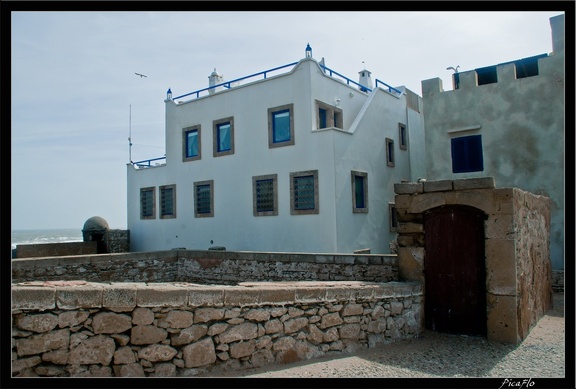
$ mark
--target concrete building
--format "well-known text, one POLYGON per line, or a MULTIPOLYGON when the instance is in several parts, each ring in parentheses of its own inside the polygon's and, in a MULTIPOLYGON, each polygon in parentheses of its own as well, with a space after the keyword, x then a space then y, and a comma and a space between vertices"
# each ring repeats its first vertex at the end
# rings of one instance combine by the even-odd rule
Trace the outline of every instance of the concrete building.
POLYGON ((177 248, 202 249, 223 247, 232 250, 334 253, 370 252, 375 253, 390 253, 390 244, 395 240, 393 203, 394 199, 394 183, 416 180, 425 174, 424 127, 421 97, 404 87, 394 88, 375 78, 365 69, 359 72, 358 82, 341 75, 313 58, 312 49, 308 44, 303 60, 228 82, 215 69, 209 77, 208 87, 173 98, 169 88, 166 101, 166 158, 130 163, 127 167, 128 224, 132 251, 147 251, 177 248))
POLYGON ((550 197, 551 201, 550 254, 553 270, 564 269, 564 193, 565 87, 564 14, 550 18, 553 52, 462 72, 456 72, 453 76, 453 90, 444 90, 440 78, 429 79, 422 82, 422 96, 424 107, 427 170, 426 179, 431 180, 467 178, 493 176, 498 187, 512 187, 550 197))

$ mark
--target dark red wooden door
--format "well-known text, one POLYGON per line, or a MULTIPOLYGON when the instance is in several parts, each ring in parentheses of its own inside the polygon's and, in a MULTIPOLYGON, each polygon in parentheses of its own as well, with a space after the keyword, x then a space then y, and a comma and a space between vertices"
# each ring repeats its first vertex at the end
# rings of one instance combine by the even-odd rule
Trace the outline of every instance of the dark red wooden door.
POLYGON ((425 244, 425 328, 439 332, 486 336, 486 282, 484 236, 484 213, 478 209, 466 206, 444 206, 428 211, 424 216, 425 244))

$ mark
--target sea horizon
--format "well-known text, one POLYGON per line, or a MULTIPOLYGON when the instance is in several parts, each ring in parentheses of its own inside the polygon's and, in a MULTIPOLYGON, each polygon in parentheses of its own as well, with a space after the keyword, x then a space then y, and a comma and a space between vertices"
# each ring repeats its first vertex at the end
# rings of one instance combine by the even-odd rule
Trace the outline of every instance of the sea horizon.
POLYGON ((49 229, 11 229, 11 245, 12 249, 15 249, 17 245, 34 244, 61 243, 83 241, 82 228, 53 228, 49 229))

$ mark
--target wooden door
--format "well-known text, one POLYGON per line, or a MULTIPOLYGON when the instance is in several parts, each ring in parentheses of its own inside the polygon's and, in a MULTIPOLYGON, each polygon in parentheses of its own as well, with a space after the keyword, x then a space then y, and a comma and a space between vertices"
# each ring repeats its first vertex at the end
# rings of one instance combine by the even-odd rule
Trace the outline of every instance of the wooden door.
POLYGON ((484 213, 476 208, 459 205, 457 206, 444 206, 433 209, 424 214, 425 248, 425 325, 427 329, 439 332, 486 336, 486 280, 484 238, 484 213))

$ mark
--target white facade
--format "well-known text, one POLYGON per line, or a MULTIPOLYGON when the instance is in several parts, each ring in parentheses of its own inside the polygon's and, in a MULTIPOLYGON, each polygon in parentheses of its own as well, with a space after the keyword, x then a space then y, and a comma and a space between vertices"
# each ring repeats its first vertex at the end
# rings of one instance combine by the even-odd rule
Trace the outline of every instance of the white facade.
POLYGON ((207 249, 212 246, 224 246, 228 250, 334 253, 347 253, 369 249, 371 253, 390 253, 390 244, 397 236, 390 228, 389 204, 394 201, 393 185, 404 180, 414 181, 425 174, 424 125, 420 97, 402 87, 399 94, 393 89, 377 87, 364 93, 355 85, 333 76, 325 70, 311 56, 303 59, 283 74, 238 85, 186 101, 166 100, 166 165, 140 168, 131 164, 127 165, 128 221, 132 251, 150 251, 176 248, 207 249), (317 173, 317 214, 291 214, 291 173, 312 171, 317 173), (277 206, 275 216, 254 216, 253 177, 276 175, 277 206), (278 146, 269 143, 269 108, 291 106, 293 144, 278 146), (229 118, 233 124, 233 154, 214 156, 214 122, 229 118), (213 181, 213 216, 199 217, 195 215, 195 183, 213 181), (352 171, 364 176, 367 187, 366 209, 354 213, 352 171), (166 218, 160 217, 160 186, 175 185, 175 216, 166 218), (184 155, 184 129, 199 127, 199 157, 187 161, 184 155), (321 105, 340 113, 338 127, 319 128, 318 101, 321 105), (141 188, 153 188, 155 195, 154 216, 141 218, 141 188), (401 149, 400 126, 405 127, 407 147, 401 149), (394 165, 389 167, 387 149, 394 152, 394 165))
POLYGON ((422 95, 425 111, 427 178, 433 180, 494 176, 497 187, 516 187, 536 194, 551 197, 550 253, 553 269, 564 269, 564 193, 565 85, 564 28, 564 14, 550 19, 552 30, 552 53, 484 68, 458 73, 459 82, 458 89, 444 92, 440 78, 422 81, 422 95), (456 140, 479 135, 481 146, 482 166, 478 169, 462 169, 473 171, 453 172, 454 154, 451 148, 456 140), (489 77, 484 84, 483 75, 489 77))

